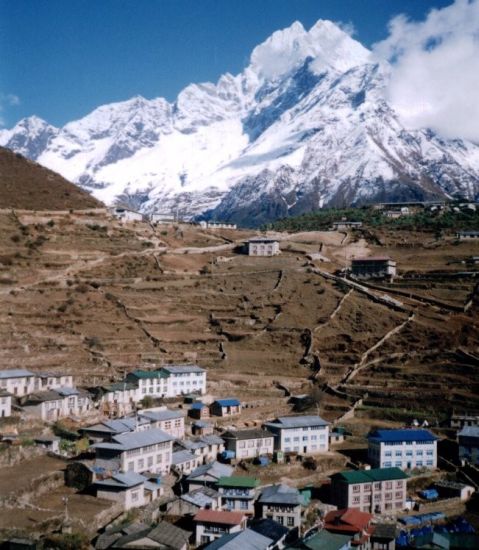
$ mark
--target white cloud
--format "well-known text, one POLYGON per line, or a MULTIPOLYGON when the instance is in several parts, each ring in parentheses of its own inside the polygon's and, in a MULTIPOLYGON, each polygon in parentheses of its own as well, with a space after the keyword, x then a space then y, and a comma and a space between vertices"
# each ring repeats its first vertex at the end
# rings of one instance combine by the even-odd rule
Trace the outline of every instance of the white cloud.
POLYGON ((457 0, 446 8, 432 10, 423 22, 410 21, 403 14, 389 21, 389 38, 373 46, 374 55, 391 62, 391 80, 387 91, 388 99, 396 110, 407 127, 414 128, 429 127, 450 138, 457 137, 479 142, 479 0, 457 0))
POLYGON ((0 93, 0 127, 2 127, 6 124, 2 115, 6 107, 18 106, 21 102, 18 96, 14 94, 10 94, 0 93))

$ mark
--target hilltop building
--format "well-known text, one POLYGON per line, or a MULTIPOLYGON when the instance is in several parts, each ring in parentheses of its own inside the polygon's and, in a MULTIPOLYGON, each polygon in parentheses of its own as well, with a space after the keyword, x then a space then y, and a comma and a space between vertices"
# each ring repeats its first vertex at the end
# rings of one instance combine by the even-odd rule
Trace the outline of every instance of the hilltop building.
POLYGON ((396 275, 397 272, 396 267, 396 262, 387 256, 375 256, 377 257, 357 258, 352 259, 351 266, 351 273, 353 277, 360 279, 388 279, 392 280, 396 275))
POLYGON ((402 469, 426 468, 433 469, 437 467, 437 437, 433 435, 430 431, 422 429, 379 429, 370 433, 368 437, 368 457, 370 462, 374 467, 383 468, 396 467, 402 469))
POLYGON ((279 241, 275 239, 267 238, 263 238, 257 237, 249 240, 247 244, 248 256, 272 256, 276 255, 280 253, 279 241))
POLYGON ((124 223, 129 223, 137 221, 143 221, 143 215, 136 211, 123 207, 114 207, 110 209, 111 216, 112 215, 119 220, 124 223))

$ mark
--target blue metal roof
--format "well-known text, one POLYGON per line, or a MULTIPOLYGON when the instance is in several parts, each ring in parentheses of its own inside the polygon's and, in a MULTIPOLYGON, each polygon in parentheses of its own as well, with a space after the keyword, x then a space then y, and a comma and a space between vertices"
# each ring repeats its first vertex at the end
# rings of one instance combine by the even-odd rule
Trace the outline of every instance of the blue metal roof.
POLYGON ((433 435, 430 431, 421 429, 417 430, 418 429, 379 429, 372 432, 368 435, 368 440, 381 443, 384 442, 400 442, 404 441, 408 442, 423 441, 434 441, 438 439, 437 437, 433 435))
POLYGON ((205 550, 219 550, 220 548, 228 550, 265 550, 273 545, 273 540, 263 535, 248 528, 247 528, 242 531, 224 535, 210 543, 205 548, 205 550))
POLYGON ((301 416, 279 417, 274 421, 265 423, 265 426, 271 426, 277 428, 296 428, 316 426, 327 426, 330 424, 319 416, 303 415, 301 416))
POLYGON ((223 407, 234 406, 239 406, 241 402, 237 399, 231 398, 228 398, 224 399, 219 399, 214 402, 216 403, 223 407))
POLYGON ((191 409, 196 410, 200 410, 206 407, 206 405, 205 404, 201 402, 196 402, 198 403, 194 403, 191 405, 191 409))

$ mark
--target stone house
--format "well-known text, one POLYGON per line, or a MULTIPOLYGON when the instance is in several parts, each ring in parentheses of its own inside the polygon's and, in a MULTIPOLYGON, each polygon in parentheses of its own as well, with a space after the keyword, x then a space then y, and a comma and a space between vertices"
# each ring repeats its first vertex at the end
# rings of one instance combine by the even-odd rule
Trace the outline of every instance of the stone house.
POLYGON ((276 255, 280 253, 279 241, 275 239, 267 238, 262 238, 261 237, 249 239, 247 244, 248 248, 247 248, 249 256, 272 256, 276 255))
POLYGON ((40 391, 39 380, 33 372, 23 369, 0 370, 0 390, 3 390, 17 397, 21 397, 33 393, 39 389, 40 391))
POLYGON ((156 428, 152 428, 141 432, 131 432, 113 436, 111 442, 105 442, 94 444, 91 448, 95 450, 96 457, 95 462, 96 466, 102 467, 109 471, 134 472, 138 473, 149 472, 165 474, 169 473, 171 467, 172 447, 173 437, 163 431, 156 428))
POLYGON ((340 509, 349 508, 357 508, 363 512, 380 513, 396 512, 405 509, 407 492, 407 482, 408 476, 399 468, 384 468, 354 471, 345 471, 335 474, 331 478, 331 494, 333 501, 340 509))
POLYGON ((246 528, 246 517, 243 513, 214 510, 201 509, 194 517, 195 529, 195 542, 196 546, 207 544, 227 534, 239 532, 246 528))
POLYGON ((256 517, 261 518, 268 518, 273 520, 289 529, 300 527, 302 510, 303 500, 298 490, 283 484, 267 486, 262 489, 259 497, 256 503, 256 517))
POLYGON ((245 476, 231 476, 220 478, 217 483, 217 488, 220 495, 223 509, 230 511, 238 511, 253 517, 255 509, 254 505, 257 493, 257 489, 259 485, 259 480, 245 476))
POLYGON ((329 423, 318 416, 291 416, 289 417, 280 417, 271 422, 264 423, 264 427, 274 435, 275 441, 275 449, 285 452, 294 452, 308 454, 315 454, 329 451, 329 423))
POLYGON ((95 481, 94 487, 96 490, 96 497, 114 501, 120 503, 125 511, 136 507, 141 507, 158 498, 162 493, 162 489, 161 485, 149 481, 146 477, 134 472, 128 472, 124 473, 115 473, 109 478, 95 481))
POLYGON ((396 262, 387 256, 372 256, 374 257, 361 258, 353 258, 351 262, 351 275, 358 279, 387 279, 391 280, 395 277, 397 272, 396 267, 396 262))
POLYGON ((44 421, 51 422, 70 416, 81 416, 89 412, 93 407, 90 394, 85 390, 73 388, 60 388, 56 390, 47 390, 25 396, 21 401, 21 406, 26 413, 32 416, 37 417, 44 421))
POLYGON ((210 411, 212 415, 224 417, 225 416, 234 416, 240 414, 242 409, 241 404, 239 400, 234 398, 216 399, 210 406, 210 411))
POLYGON ((239 459, 248 458, 252 458, 273 453, 274 447, 274 435, 269 431, 258 429, 247 429, 249 430, 229 431, 225 432, 221 435, 225 442, 225 449, 235 453, 235 457, 239 459))
POLYGON ((12 404, 12 395, 8 392, 4 390, 0 390, 0 418, 4 417, 8 417, 11 416, 12 404))

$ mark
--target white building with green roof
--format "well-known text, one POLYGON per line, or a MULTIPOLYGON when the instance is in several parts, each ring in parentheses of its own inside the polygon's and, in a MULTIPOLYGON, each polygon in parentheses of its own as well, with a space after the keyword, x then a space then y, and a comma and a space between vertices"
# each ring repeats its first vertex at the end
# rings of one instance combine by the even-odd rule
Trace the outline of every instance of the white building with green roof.
POLYGON ((331 476, 331 495, 334 503, 339 509, 348 508, 356 508, 363 512, 374 513, 388 513, 402 511, 405 507, 408 475, 397 467, 354 471, 343 471, 331 476))

